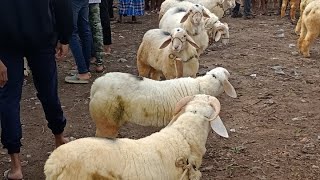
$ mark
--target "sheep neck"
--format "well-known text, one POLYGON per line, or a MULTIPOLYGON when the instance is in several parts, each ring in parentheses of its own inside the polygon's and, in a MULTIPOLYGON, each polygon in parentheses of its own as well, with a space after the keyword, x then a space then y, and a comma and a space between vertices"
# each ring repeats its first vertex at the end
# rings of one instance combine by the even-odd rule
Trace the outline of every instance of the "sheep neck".
POLYGON ((206 75, 204 76, 195 78, 199 81, 199 93, 204 94, 210 95, 213 96, 217 96, 224 92, 223 86, 221 82, 221 81, 216 78, 215 78, 211 75, 206 75))
POLYGON ((198 157, 200 156, 199 160, 200 158, 201 160, 206 150, 205 146, 210 129, 209 121, 206 120, 203 116, 189 112, 187 113, 191 116, 185 117, 188 115, 183 115, 180 119, 180 116, 172 126, 174 128, 181 133, 190 147, 191 151, 191 155, 198 157), (192 126, 189 125, 192 124, 192 126))
POLYGON ((193 23, 191 19, 191 16, 189 16, 187 20, 187 22, 186 20, 183 24, 183 29, 185 29, 190 36, 195 36, 199 35, 199 32, 201 32, 201 24, 202 24, 201 22, 198 24, 193 23))
MULTIPOLYGON (((186 50, 182 50, 179 52, 170 51, 170 53, 168 57, 173 60, 177 60, 177 58, 180 58, 183 62, 187 62, 192 59, 194 58, 198 58, 198 55, 195 48, 191 46, 188 42, 184 42, 184 46, 185 47, 181 48, 186 50)), ((171 46, 170 49, 172 49, 171 46)))

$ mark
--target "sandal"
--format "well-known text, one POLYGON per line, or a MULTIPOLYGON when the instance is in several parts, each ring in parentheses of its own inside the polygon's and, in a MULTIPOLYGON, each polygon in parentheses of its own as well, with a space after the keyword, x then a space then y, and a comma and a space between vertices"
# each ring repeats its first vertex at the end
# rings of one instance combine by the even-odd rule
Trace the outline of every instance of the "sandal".
POLYGON ((23 178, 17 179, 10 178, 8 177, 9 173, 11 170, 12 169, 9 169, 5 171, 3 175, 4 179, 7 180, 23 180, 23 178))
POLYGON ((78 70, 70 70, 68 74, 72 76, 78 74, 78 70))
POLYGON ((87 79, 80 79, 78 76, 78 74, 75 74, 71 76, 66 76, 65 78, 65 82, 75 84, 88 84, 89 82, 89 80, 87 79))

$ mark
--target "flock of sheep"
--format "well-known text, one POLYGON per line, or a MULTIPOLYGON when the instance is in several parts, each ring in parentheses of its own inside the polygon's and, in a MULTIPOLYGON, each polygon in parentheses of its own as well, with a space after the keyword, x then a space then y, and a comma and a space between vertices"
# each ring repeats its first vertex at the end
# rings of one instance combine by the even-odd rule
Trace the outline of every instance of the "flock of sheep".
POLYGON ((228 24, 220 22, 218 17, 212 12, 213 6, 212 1, 204 0, 203 5, 185 1, 167 0, 162 4, 161 8, 159 29, 152 29, 146 32, 137 53, 137 64, 139 76, 118 72, 110 72, 95 80, 91 88, 89 108, 90 114, 96 126, 96 137, 81 138, 68 143, 57 148, 49 157, 45 164, 44 170, 47 180, 62 179, 66 180, 77 179, 122 179, 139 180, 161 179, 165 180, 188 179, 196 180, 201 178, 200 166, 206 150, 205 146, 208 134, 211 129, 222 137, 228 137, 228 133, 219 116, 220 108, 220 102, 216 97, 224 92, 233 99, 237 97, 236 91, 229 81, 230 74, 224 67, 216 67, 202 76, 196 77, 199 67, 199 57, 209 45, 209 39, 216 41, 222 40, 224 44, 228 43, 229 35, 228 24), (144 126, 151 126, 164 127, 162 130, 151 135, 137 140, 125 138, 117 138, 119 129, 127 122, 138 124, 144 126), (160 81, 161 77, 166 79, 160 81), (205 1, 209 6, 205 6, 205 1))
MULTIPOLYGON (((44 171, 47 180, 96 179, 113 179, 148 180, 153 179, 162 180, 197 180, 201 178, 200 166, 206 150, 205 146, 208 135, 211 129, 219 135, 228 138, 228 133, 219 116, 220 108, 220 102, 216 97, 224 92, 234 99, 238 95, 229 80, 230 74, 224 67, 217 67, 209 71, 205 75, 196 77, 199 67, 199 57, 212 42, 222 40, 223 44, 228 44, 229 34, 228 24, 218 21, 223 15, 224 10, 234 7, 235 0, 167 0, 162 3, 159 15, 159 29, 148 30, 144 35, 137 53, 137 64, 139 76, 118 72, 110 72, 95 80, 91 88, 89 109, 91 117, 96 125, 96 137, 90 137, 78 139, 61 146, 52 152, 45 164, 44 171), (165 127, 161 130, 141 139, 117 138, 119 129, 128 122, 145 126, 165 127), (222 13, 216 9, 223 9, 222 13)), ((316 31, 319 36, 320 14, 320 0, 306 0, 301 3, 302 15, 296 27, 296 32, 301 31, 299 42, 301 51, 305 56, 309 56, 309 44, 316 31)))

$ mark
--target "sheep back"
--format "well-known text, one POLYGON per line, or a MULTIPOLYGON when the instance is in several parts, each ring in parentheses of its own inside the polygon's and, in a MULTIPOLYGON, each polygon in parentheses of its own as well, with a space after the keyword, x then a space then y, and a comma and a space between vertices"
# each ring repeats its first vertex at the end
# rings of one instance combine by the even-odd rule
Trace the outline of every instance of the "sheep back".
POLYGON ((198 81, 192 78, 182 78, 163 81, 157 81, 146 78, 138 77, 127 73, 113 72, 105 75, 96 79, 93 84, 91 90, 91 94, 89 108, 91 116, 96 125, 96 135, 104 137, 116 136, 117 131, 124 123, 129 122, 146 126, 164 126, 168 124, 172 116, 175 103, 182 97, 198 93, 199 88, 198 81))

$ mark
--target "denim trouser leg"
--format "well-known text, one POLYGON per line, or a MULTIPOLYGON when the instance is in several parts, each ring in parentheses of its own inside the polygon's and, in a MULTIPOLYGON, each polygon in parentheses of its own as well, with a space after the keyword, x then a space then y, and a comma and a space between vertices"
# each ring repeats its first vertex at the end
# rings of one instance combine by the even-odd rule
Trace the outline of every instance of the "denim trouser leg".
POLYGON ((20 120, 20 103, 24 76, 23 73, 23 59, 22 52, 20 55, 0 52, 0 58, 1 60, 7 68, 8 81, 4 87, 0 89, 0 110, 1 132, 1 142, 6 149, 7 149, 9 154, 20 153, 21 142, 20 141, 22 137, 22 132, 20 120))
MULTIPOLYGON (((20 152, 22 133, 20 119, 20 103, 22 90, 22 86, 24 77, 23 72, 23 54, 12 54, 0 52, 0 58, 6 66, 8 71, 8 83, 2 88, 0 88, 0 116, 2 132, 1 135, 1 141, 5 148, 7 148, 9 154, 18 153, 20 152)), ((51 130, 53 134, 59 134, 63 132, 66 123, 58 96, 57 89, 57 74, 54 47, 47 47, 35 53, 29 54, 26 55, 32 74, 35 86, 38 92, 37 96, 41 102, 48 122, 48 126, 51 130)))
POLYGON ((48 122, 48 126, 51 130, 53 134, 57 135, 63 133, 66 122, 58 95, 57 66, 56 68, 55 52, 54 47, 50 47, 33 54, 27 55, 28 63, 32 72, 34 84, 37 91, 37 96, 41 103, 44 111, 45 112, 45 116, 48 122))
POLYGON ((244 15, 246 16, 251 15, 251 0, 244 0, 244 15))
POLYGON ((232 9, 233 14, 238 14, 240 9, 240 5, 237 1, 236 4, 236 5, 233 9, 233 11, 232 9))
POLYGON ((73 14, 74 30, 70 41, 70 48, 72 52, 76 62, 79 74, 83 74, 89 72, 89 68, 90 64, 92 36, 91 34, 89 22, 88 18, 89 14, 89 7, 88 0, 83 0, 79 1, 77 0, 73 0, 72 2, 73 14))

